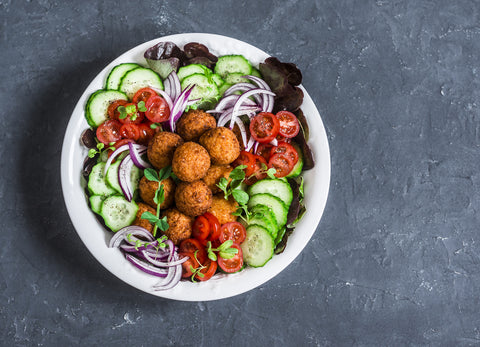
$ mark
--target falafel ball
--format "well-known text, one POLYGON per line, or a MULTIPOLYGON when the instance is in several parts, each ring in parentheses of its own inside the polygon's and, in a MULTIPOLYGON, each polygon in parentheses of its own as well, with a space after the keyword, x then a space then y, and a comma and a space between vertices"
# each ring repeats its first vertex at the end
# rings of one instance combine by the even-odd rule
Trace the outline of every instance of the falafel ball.
POLYGON ((200 137, 199 142, 202 146, 206 148, 212 160, 213 164, 223 165, 232 163, 240 154, 240 146, 237 138, 231 129, 223 127, 218 127, 207 131, 200 137))
POLYGON ((176 149, 179 146, 184 142, 182 138, 177 134, 170 132, 162 131, 157 133, 156 133, 150 142, 147 151, 147 156, 150 162, 156 169, 160 169, 167 166, 171 165, 173 156, 176 149))
POLYGON ((169 227, 167 230, 163 231, 163 234, 167 236, 174 244, 178 245, 182 241, 191 237, 192 230, 192 226, 194 219, 182 213, 174 208, 169 209, 165 210, 160 214, 162 218, 166 216, 169 227))
POLYGON ((226 223, 236 221, 238 216, 231 214, 236 211, 239 206, 238 204, 231 195, 228 200, 225 199, 223 193, 219 193, 212 197, 212 202, 211 206, 207 211, 211 213, 218 219, 220 224, 222 225, 226 223))
POLYGON ((205 213, 210 207, 212 203, 212 192, 204 182, 200 180, 192 182, 181 182, 178 186, 175 193, 175 200, 177 209, 188 216, 194 217, 205 213))
POLYGON ((173 156, 172 165, 172 171, 181 181, 192 182, 198 180, 204 177, 210 167, 210 157, 206 149, 200 145, 194 142, 185 142, 176 149, 173 156))
POLYGON ((155 215, 156 212, 155 209, 145 203, 139 202, 138 204, 137 202, 138 208, 138 212, 137 210, 136 218, 132 224, 138 226, 142 227, 149 231, 151 234, 153 230, 153 225, 147 220, 146 219, 142 219, 141 217, 144 212, 150 212, 155 215))
MULTIPOLYGON (((144 176, 140 179, 139 186, 139 190, 140 196, 144 202, 156 210, 157 205, 153 200, 156 192, 159 186, 158 182, 149 180, 144 176)), ((164 201, 160 205, 160 209, 165 209, 169 207, 173 204, 174 200, 175 192, 175 184, 172 178, 170 177, 160 182, 163 186, 164 194, 164 201)))
POLYGON ((213 195, 222 191, 217 185, 222 177, 226 179, 230 182, 229 174, 234 169, 229 165, 211 165, 211 166, 204 177, 201 179, 205 182, 212 192, 213 195))
POLYGON ((193 109, 182 115, 176 126, 177 132, 185 141, 197 141, 200 136, 205 132, 216 127, 216 122, 215 118, 211 115, 202 110, 195 110, 193 109))

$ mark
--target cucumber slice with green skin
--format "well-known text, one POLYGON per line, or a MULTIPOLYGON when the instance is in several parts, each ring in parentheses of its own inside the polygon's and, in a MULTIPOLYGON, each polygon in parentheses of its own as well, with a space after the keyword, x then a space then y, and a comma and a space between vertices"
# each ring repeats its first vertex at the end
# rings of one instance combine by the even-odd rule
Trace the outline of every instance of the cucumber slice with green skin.
POLYGON ((254 217, 249 220, 249 224, 255 225, 259 225, 263 227, 268 230, 274 240, 276 238, 278 231, 277 224, 275 216, 270 208, 264 205, 257 205, 252 208, 251 212, 254 217))
POLYGON ((303 154, 301 149, 297 144, 292 142, 291 145, 297 150, 298 156, 298 160, 296 164, 294 166, 289 174, 284 177, 288 178, 291 178, 296 177, 300 175, 303 169, 304 159, 303 154))
POLYGON ((148 68, 138 67, 125 73, 120 82, 119 90, 125 93, 130 100, 131 100, 136 92, 140 89, 146 87, 152 87, 157 88, 163 90, 164 88, 163 83, 159 75, 155 72, 148 68))
POLYGON ((220 75, 216 74, 212 74, 211 77, 211 78, 217 86, 218 87, 222 86, 225 82, 220 75))
POLYGON ((250 80, 247 79, 243 77, 245 75, 241 73, 231 73, 225 76, 225 82, 230 84, 243 83, 250 83, 250 80))
POLYGON ((141 66, 135 63, 123 63, 113 67, 110 73, 107 78, 105 85, 105 89, 110 90, 118 90, 120 83, 121 80, 125 73, 136 68, 141 66))
POLYGON ((195 104, 200 108, 205 108, 209 107, 218 100, 220 96, 217 85, 210 79, 206 76, 202 74, 197 73, 189 76, 185 77, 181 83, 182 90, 186 89, 190 85, 195 85, 189 97, 189 100, 202 99, 195 104))
POLYGON ((250 75, 258 77, 263 79, 263 77, 260 72, 259 70, 252 66, 252 70, 250 74, 250 75))
POLYGON ((288 206, 281 200, 277 197, 270 194, 262 193, 263 194, 258 194, 251 196, 247 205, 250 210, 257 205, 264 205, 270 208, 275 216, 277 224, 277 228, 281 228, 286 224, 288 212, 288 206))
POLYGON ((246 237, 244 241, 241 245, 244 262, 253 267, 262 267, 272 258, 274 251, 274 241, 269 232, 264 227, 257 225, 250 225, 246 230, 246 237))
POLYGON ((123 92, 112 90, 98 90, 91 95, 87 101, 85 111, 85 116, 88 124, 92 127, 97 127, 101 124, 108 119, 107 112, 109 106, 113 101, 118 100, 128 100, 127 95, 123 92))
POLYGON ((182 81, 185 77, 198 73, 205 75, 213 74, 212 73, 212 71, 205 66, 200 64, 192 64, 181 67, 178 71, 176 76, 178 76, 180 81, 182 81))
POLYGON ((100 162, 94 165, 89 176, 87 187, 91 195, 101 195, 106 196, 118 193, 114 189, 108 184, 104 175, 105 164, 104 162, 100 162))
POLYGON ((218 87, 219 91, 219 95, 222 96, 223 96, 224 92, 233 85, 226 83, 225 83, 218 87))
POLYGON ((265 193, 270 194, 278 198, 283 201, 288 208, 292 201, 293 197, 292 190, 287 180, 273 179, 265 179, 257 182, 251 186, 248 192, 250 196, 265 193))
POLYGON ((123 194, 119 183, 118 176, 118 172, 121 161, 122 160, 117 160, 117 161, 110 165, 107 171, 106 178, 107 183, 120 194, 123 194))
POLYGON ((100 214, 103 218, 106 226, 114 232, 119 230, 124 227, 131 225, 135 219, 138 208, 137 204, 133 200, 130 202, 126 200, 123 196, 117 196, 113 195, 106 198, 102 204, 100 214))
POLYGON ((103 202, 106 198, 106 196, 100 195, 93 195, 89 197, 90 207, 94 213, 100 214, 101 208, 103 202))
POLYGON ((252 72, 252 67, 250 63, 244 56, 240 55, 227 55, 219 57, 217 62, 215 66, 214 72, 218 74, 223 78, 231 73, 240 73, 244 75, 248 75, 252 72))

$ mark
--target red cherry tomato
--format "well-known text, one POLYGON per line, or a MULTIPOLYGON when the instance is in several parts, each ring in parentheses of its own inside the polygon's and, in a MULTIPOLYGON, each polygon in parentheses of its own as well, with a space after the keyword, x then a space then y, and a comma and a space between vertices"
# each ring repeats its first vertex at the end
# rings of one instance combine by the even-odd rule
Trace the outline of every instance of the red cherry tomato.
POLYGON ((192 237, 198 240, 203 242, 203 241, 207 240, 208 237, 210 233, 210 224, 208 220, 205 216, 201 215, 196 217, 192 228, 192 237))
POLYGON ((145 112, 145 116, 151 121, 155 123, 160 123, 168 120, 170 116, 170 110, 166 101, 162 97, 155 95, 149 98, 146 102, 146 107, 147 111, 145 112))
POLYGON ((251 174, 247 176, 246 174, 246 177, 244 181, 245 184, 250 185, 251 185, 259 180, 266 179, 267 175, 264 169, 268 167, 267 162, 264 157, 254 154, 254 158, 255 162, 254 167, 251 174))
POLYGON ((261 112, 252 119, 250 123, 250 132, 253 138, 257 141, 261 143, 267 143, 272 141, 277 135, 279 131, 280 125, 279 121, 277 117, 271 113, 265 112, 261 112))
POLYGON ((134 94, 133 99, 132 98, 133 103, 137 104, 141 101, 146 102, 152 96, 156 96, 157 94, 152 88, 146 87, 139 90, 134 94))
POLYGON ((140 136, 140 131, 137 125, 133 123, 126 123, 121 126, 120 131, 122 138, 126 139, 130 139, 134 141, 138 140, 140 136))
POLYGON ((233 242, 237 244, 241 244, 245 239, 246 235, 246 230, 244 226, 240 223, 238 222, 229 222, 222 225, 221 228, 219 240, 222 243, 228 240, 232 240, 233 242))
POLYGON ((299 156, 297 150, 290 144, 286 142, 280 142, 279 144, 271 149, 270 156, 274 155, 275 154, 283 154, 289 157, 293 163, 294 166, 298 161, 299 156))
POLYGON ((190 239, 183 240, 180 244, 179 248, 179 252, 184 252, 191 253, 195 254, 196 251, 198 251, 196 254, 197 259, 202 263, 204 262, 207 257, 207 253, 205 249, 204 245, 201 244, 201 242, 193 238, 188 238, 190 239))
POLYGON ((270 157, 270 153, 273 146, 272 144, 266 143, 260 143, 257 148, 256 153, 256 154, 261 156, 267 161, 268 161, 270 157))
POLYGON ((186 261, 182 263, 182 269, 183 269, 182 273, 182 277, 185 278, 191 277, 193 273, 192 272, 192 268, 195 269, 199 267, 199 263, 198 262, 195 258, 194 253, 188 252, 179 252, 180 257, 190 257, 186 261))
POLYGON ((229 259, 225 259, 219 256, 218 257, 218 266, 224 271, 228 273, 233 273, 238 271, 242 268, 243 264, 243 253, 241 248, 238 244, 234 243, 231 247, 238 249, 238 253, 234 255, 235 256, 229 259))
POLYGON ((279 111, 276 115, 280 123, 279 134, 286 138, 292 138, 296 136, 300 130, 300 126, 297 117, 292 113, 288 111, 279 111))
POLYGON ((96 136, 99 141, 106 145, 108 145, 121 139, 121 132, 120 134, 121 123, 115 120, 107 120, 98 127, 96 131, 96 136))
POLYGON ((289 174, 292 170, 295 164, 294 165, 290 157, 284 154, 273 154, 270 158, 268 165, 269 168, 275 168, 276 172, 273 176, 280 178, 280 177, 284 177, 289 174))
POLYGON ((155 130, 151 128, 148 124, 144 123, 142 123, 138 125, 138 127, 140 132, 140 136, 137 141, 140 144, 145 145, 147 146, 155 134, 155 130))
POLYGON ((108 119, 119 120, 119 118, 120 112, 116 109, 120 106, 124 106, 129 102, 125 100, 114 100, 109 106, 107 110, 108 119))
POLYGON ((195 278, 200 281, 206 281, 210 279, 216 272, 217 268, 217 262, 213 261, 208 258, 207 258, 205 262, 201 264, 205 267, 199 272, 204 276, 201 276, 198 274, 195 275, 195 278))
POLYGON ((212 241, 212 242, 218 240, 220 233, 221 226, 216 216, 208 212, 205 212, 203 216, 208 220, 210 228, 209 233, 207 240, 212 241))
POLYGON ((245 165, 247 166, 244 170, 246 174, 247 177, 253 173, 255 165, 255 158, 253 154, 249 152, 245 151, 241 151, 240 154, 233 164, 234 167, 241 165, 245 165))

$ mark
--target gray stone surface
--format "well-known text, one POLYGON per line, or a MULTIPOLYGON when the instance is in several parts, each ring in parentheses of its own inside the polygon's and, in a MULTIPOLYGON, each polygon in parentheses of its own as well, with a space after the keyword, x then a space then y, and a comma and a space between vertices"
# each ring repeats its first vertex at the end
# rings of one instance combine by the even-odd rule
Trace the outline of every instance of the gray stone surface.
POLYGON ((480 184, 480 115, 478 99, 480 95, 480 4, 476 1, 335 1, 145 1, 139 2, 87 1, 0 1, 0 102, 1 108, 0 151, 3 162, 0 166, 0 345, 11 346, 131 345, 138 346, 163 345, 305 346, 438 345, 480 345, 480 238, 479 234, 480 184), (87 85, 106 64, 131 47, 159 36, 183 32, 210 32, 234 37, 259 47, 285 61, 293 61, 305 72, 304 85, 317 105, 327 130, 331 148, 332 178, 330 194, 324 216, 311 242, 297 259, 277 277, 251 292, 224 301, 187 303, 164 300, 138 291, 118 280, 97 263, 78 238, 66 212, 60 185, 60 155, 63 136, 72 109, 87 85))

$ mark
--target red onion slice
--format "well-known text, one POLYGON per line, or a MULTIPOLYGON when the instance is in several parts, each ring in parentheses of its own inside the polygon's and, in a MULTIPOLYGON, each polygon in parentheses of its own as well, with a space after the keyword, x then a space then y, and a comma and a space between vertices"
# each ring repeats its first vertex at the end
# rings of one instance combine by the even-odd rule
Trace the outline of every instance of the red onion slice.
MULTIPOLYGON (((235 122, 239 128, 241 134, 244 147, 248 146, 247 145, 247 136, 245 126, 241 119, 238 116, 235 120, 235 122)), ((231 126, 230 128, 232 129, 233 127, 231 126)))
POLYGON ((224 92, 224 96, 228 96, 235 92, 240 91, 242 92, 257 88, 256 86, 250 83, 242 82, 234 84, 230 87, 224 92))
POLYGON ((173 101, 171 96, 170 96, 171 91, 164 91, 158 88, 157 88, 150 86, 148 86, 163 97, 167 103, 168 106, 170 110, 173 108, 173 101))
MULTIPOLYGON (((262 79, 256 76, 250 75, 245 75, 247 76, 242 76, 252 81, 258 85, 258 87, 266 90, 271 91, 271 89, 267 83, 262 79)), ((268 112, 272 112, 274 104, 274 100, 273 96, 269 95, 263 95, 263 111, 268 112)))
POLYGON ((106 175, 109 167, 116 157, 125 151, 129 149, 129 148, 128 144, 127 144, 120 146, 120 147, 113 151, 113 153, 111 154, 106 162, 104 170, 104 175, 106 175))
POLYGON ((131 225, 133 226, 128 226, 123 228, 116 232, 110 241, 109 246, 111 248, 118 247, 123 240, 127 240, 127 235, 130 234, 135 237, 136 236, 144 237, 149 241, 156 241, 152 234, 143 227, 131 225))
POLYGON ((129 142, 128 145, 130 151, 130 155, 134 164, 141 169, 145 169, 151 167, 151 165, 146 161, 141 158, 141 153, 145 153, 148 147, 144 146, 140 147, 140 152, 138 149, 140 145, 135 146, 132 142, 129 142))
POLYGON ((170 116, 170 127, 172 132, 174 132, 176 127, 175 128, 175 123, 176 123, 183 113, 186 107, 186 103, 188 102, 188 98, 190 94, 195 86, 196 85, 189 85, 180 95, 176 101, 170 116))
POLYGON ((258 88, 247 91, 241 95, 235 104, 233 108, 232 116, 230 122, 230 127, 232 127, 237 116, 239 108, 240 108, 244 100, 253 95, 261 94, 274 95, 272 96, 276 95, 272 92, 264 89, 263 89, 258 88))
POLYGON ((146 260, 153 265, 160 267, 167 267, 176 266, 183 263, 189 259, 189 257, 187 256, 175 261, 169 261, 165 262, 157 260, 151 256, 151 255, 146 252, 142 251, 142 253, 146 260))
POLYGON ((179 79, 178 76, 175 71, 172 71, 167 78, 167 79, 169 81, 171 93, 170 95, 174 104, 176 102, 181 93, 181 84, 179 79))
POLYGON ((144 261, 139 259, 128 253, 125 253, 125 255, 126 259, 130 261, 134 266, 146 273, 159 277, 167 277, 169 270, 167 269, 162 268, 158 268, 144 261))
POLYGON ((133 198, 133 194, 131 182, 131 172, 133 165, 133 161, 130 155, 128 155, 121 161, 118 172, 118 176, 119 184, 126 199, 129 203, 133 198))

